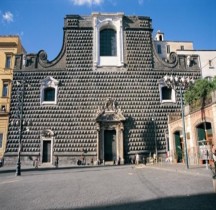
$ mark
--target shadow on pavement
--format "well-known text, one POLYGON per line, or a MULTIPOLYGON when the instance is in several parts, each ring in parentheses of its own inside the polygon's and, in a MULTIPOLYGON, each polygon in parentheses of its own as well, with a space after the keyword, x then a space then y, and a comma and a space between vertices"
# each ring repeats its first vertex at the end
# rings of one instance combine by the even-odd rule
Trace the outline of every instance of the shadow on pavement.
MULTIPOLYGON (((89 207, 79 208, 59 208, 59 210, 69 210, 73 209, 84 210, 100 210, 105 209, 116 210, 135 210, 137 209, 142 210, 140 209, 147 210, 159 210, 157 209, 164 210, 215 210, 216 208, 216 194, 211 193, 213 194, 208 193, 210 194, 203 194, 187 196, 171 197, 163 198, 152 200, 140 202, 133 202, 123 203, 112 205, 93 206, 89 207)), ((48 209, 50 210, 54 210, 54 209, 48 209)))

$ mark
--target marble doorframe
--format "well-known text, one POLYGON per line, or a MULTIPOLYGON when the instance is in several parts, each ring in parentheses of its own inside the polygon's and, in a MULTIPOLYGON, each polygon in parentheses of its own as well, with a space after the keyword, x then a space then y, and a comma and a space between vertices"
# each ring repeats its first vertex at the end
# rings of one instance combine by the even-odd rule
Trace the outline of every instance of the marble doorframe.
POLYGON ((106 164, 104 161, 105 161, 104 154, 105 156, 104 148, 105 150, 104 143, 104 131, 107 130, 115 130, 116 132, 116 151, 117 161, 120 157, 120 164, 124 164, 124 154, 123 133, 124 127, 123 123, 119 121, 120 122, 98 122, 97 125, 97 160, 106 164))

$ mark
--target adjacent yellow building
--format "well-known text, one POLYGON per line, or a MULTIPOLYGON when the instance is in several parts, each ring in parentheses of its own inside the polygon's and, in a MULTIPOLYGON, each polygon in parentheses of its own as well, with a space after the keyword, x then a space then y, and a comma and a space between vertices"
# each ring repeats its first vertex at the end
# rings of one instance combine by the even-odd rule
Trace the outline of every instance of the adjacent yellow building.
POLYGON ((25 55, 25 51, 22 45, 19 36, 0 36, 0 159, 3 157, 6 145, 7 137, 8 126, 9 114, 10 107, 11 91, 13 76, 13 72, 15 60, 15 55, 17 54, 24 53, 25 55))

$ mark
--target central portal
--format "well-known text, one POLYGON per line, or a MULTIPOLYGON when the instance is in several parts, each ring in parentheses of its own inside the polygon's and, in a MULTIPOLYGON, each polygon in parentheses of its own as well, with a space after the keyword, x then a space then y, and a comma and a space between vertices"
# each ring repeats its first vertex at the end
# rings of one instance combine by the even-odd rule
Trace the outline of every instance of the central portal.
POLYGON ((110 162, 120 164, 124 164, 124 146, 123 144, 124 138, 123 129, 124 131, 124 126, 123 122, 127 119, 123 116, 121 109, 117 107, 117 103, 118 104, 116 100, 109 98, 107 98, 103 107, 98 107, 96 118, 97 140, 97 163, 110 164, 110 162))
POLYGON ((116 160, 116 131, 114 130, 105 130, 104 133, 104 144, 105 148, 104 149, 105 157, 105 161, 111 161, 116 160))

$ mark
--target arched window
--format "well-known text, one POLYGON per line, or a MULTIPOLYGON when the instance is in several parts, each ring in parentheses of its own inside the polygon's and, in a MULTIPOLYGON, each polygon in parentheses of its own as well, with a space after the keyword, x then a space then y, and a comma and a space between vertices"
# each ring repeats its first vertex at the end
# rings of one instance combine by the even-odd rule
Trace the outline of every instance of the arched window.
POLYGON ((116 56, 117 54, 117 44, 116 35, 116 31, 112 29, 104 29, 100 31, 100 56, 116 56))
POLYGON ((55 88, 49 87, 47 88, 45 88, 44 91, 44 101, 55 101, 55 88))

